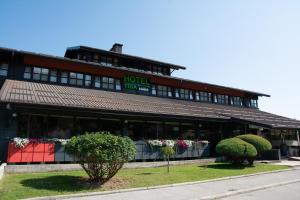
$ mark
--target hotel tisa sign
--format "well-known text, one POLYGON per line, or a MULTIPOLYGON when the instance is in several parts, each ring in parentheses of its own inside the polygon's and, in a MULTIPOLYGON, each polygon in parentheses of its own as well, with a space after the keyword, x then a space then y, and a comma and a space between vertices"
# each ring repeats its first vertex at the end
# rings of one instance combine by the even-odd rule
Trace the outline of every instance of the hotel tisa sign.
POLYGON ((124 76, 124 88, 127 90, 131 90, 140 91, 149 92, 151 87, 149 80, 149 79, 141 77, 129 75, 125 75, 127 76, 124 76))

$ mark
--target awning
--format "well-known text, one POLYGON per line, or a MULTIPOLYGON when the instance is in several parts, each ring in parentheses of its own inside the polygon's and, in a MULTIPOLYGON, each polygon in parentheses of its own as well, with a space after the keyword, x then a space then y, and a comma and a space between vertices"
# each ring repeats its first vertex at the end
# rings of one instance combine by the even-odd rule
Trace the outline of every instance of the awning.
POLYGON ((105 110, 109 112, 124 112, 139 113, 157 115, 164 115, 191 118, 199 118, 199 120, 205 118, 226 120, 230 121, 235 120, 239 120, 246 123, 262 125, 272 128, 287 128, 300 129, 300 121, 272 114, 255 109, 221 105, 189 101, 132 94, 125 93, 83 88, 57 85, 33 82, 12 80, 6 80, 0 91, 0 103, 7 103, 33 105, 45 105, 49 107, 56 106, 70 108, 101 110, 105 110))

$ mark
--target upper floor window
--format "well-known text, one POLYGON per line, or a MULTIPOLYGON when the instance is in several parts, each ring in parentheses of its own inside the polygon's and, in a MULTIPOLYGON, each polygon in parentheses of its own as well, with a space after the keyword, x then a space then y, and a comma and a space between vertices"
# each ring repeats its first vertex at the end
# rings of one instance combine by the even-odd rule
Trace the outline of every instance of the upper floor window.
POLYGON ((63 84, 67 84, 68 82, 68 73, 66 72, 61 72, 61 83, 63 84))
POLYGON ((99 88, 101 88, 101 77, 97 76, 96 75, 94 83, 94 87, 99 88))
POLYGON ((115 80, 116 84, 116 90, 120 91, 121 89, 121 83, 119 79, 117 79, 115 80))
POLYGON ((258 108, 258 103, 256 99, 251 99, 250 102, 252 108, 258 108))
POLYGON ((163 86, 159 85, 157 87, 157 94, 158 96, 162 96, 166 97, 168 94, 167 86, 163 86))
POLYGON ((175 98, 180 98, 180 96, 179 89, 175 89, 175 98))
POLYGON ((90 87, 91 85, 91 75, 85 75, 85 86, 90 87))
POLYGON ((24 79, 31 79, 32 71, 31 73, 32 69, 31 67, 25 67, 24 76, 23 74, 24 79))
POLYGON ((100 59, 100 64, 106 66, 112 66, 112 58, 104 56, 101 56, 100 59))
POLYGON ((190 99, 190 91, 186 89, 180 89, 180 98, 183 99, 190 99))
POLYGON ((168 89, 168 97, 173 97, 172 90, 169 86, 168 89))
POLYGON ((1 63, 0 68, 0 76, 7 76, 8 72, 8 64, 6 63, 1 63))
POLYGON ((156 95, 157 94, 156 87, 155 85, 152 85, 151 93, 152 95, 156 95))
POLYGON ((55 70, 51 70, 50 73, 50 82, 57 82, 57 71, 55 70))
POLYGON ((70 80, 69 78, 70 84, 75 85, 79 85, 79 86, 83 85, 83 75, 82 73, 78 73, 70 72, 69 74, 70 80))
POLYGON ((231 105, 240 106, 242 106, 242 101, 241 97, 231 97, 231 105))
POLYGON ((34 67, 33 70, 33 79, 35 80, 48 81, 49 69, 45 68, 38 67, 34 67))
POLYGON ((113 90, 114 88, 114 78, 107 77, 103 77, 102 80, 102 88, 107 89, 113 90))
POLYGON ((227 95, 223 95, 217 94, 218 95, 214 95, 216 96, 215 99, 215 103, 222 104, 228 104, 228 96, 227 95))

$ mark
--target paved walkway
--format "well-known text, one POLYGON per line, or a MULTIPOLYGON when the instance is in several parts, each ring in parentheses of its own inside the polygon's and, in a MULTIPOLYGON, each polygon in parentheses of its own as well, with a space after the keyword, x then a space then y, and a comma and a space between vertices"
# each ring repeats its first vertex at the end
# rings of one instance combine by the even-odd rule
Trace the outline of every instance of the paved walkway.
POLYGON ((292 181, 296 181, 300 182, 300 168, 298 168, 293 170, 273 173, 264 174, 253 176, 243 177, 212 182, 200 183, 188 185, 183 185, 172 187, 159 188, 150 190, 132 191, 122 193, 118 193, 102 195, 92 196, 88 196, 73 198, 71 199, 77 199, 94 200, 98 199, 105 200, 154 200, 184 200, 207 199, 214 195, 218 195, 234 191, 241 190, 246 190, 250 188, 256 188, 260 186, 268 185, 278 183, 282 183, 292 181))
POLYGON ((290 184, 278 187, 268 188, 268 189, 256 191, 239 195, 227 197, 228 198, 222 198, 222 200, 299 200, 300 198, 300 194, 299 190, 300 186, 300 183, 293 183, 295 184, 290 184))

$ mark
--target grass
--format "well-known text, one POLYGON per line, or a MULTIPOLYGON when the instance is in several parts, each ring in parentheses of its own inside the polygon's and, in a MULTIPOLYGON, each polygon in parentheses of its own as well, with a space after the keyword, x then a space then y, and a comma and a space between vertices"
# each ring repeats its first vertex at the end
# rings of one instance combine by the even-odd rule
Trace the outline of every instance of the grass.
POLYGON ((255 164, 255 167, 240 167, 225 163, 213 163, 215 164, 203 165, 192 164, 190 165, 185 165, 171 166, 169 175, 166 168, 167 167, 131 169, 123 169, 110 181, 101 188, 94 188, 85 183, 87 177, 84 171, 51 172, 45 173, 19 174, 7 174, 0 183, 0 200, 27 198, 31 197, 66 194, 72 193, 111 190, 116 189, 142 187, 185 182, 204 180, 224 177, 248 174, 282 169, 286 169, 288 167, 259 163, 255 164))

